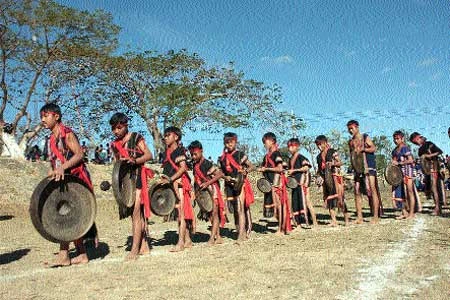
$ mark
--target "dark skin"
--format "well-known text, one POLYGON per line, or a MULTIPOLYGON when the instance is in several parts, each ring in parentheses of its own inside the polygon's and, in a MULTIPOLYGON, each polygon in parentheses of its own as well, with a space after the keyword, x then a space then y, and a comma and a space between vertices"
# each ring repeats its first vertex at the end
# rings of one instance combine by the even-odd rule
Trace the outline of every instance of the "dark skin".
MULTIPOLYGON (((64 180, 64 174, 65 170, 69 169, 82 162, 83 156, 83 151, 76 137, 73 133, 68 133, 65 138, 66 146, 74 155, 68 160, 63 163, 58 167, 49 171, 48 176, 56 181, 64 180)), ((70 259, 69 254, 69 243, 60 243, 60 249, 57 260, 54 265, 57 266, 67 266, 73 264, 86 264, 89 260, 82 240, 81 238, 73 242, 75 245, 79 254, 76 258, 70 259)), ((61 133, 60 121, 61 123, 60 115, 52 112, 43 112, 41 115, 41 121, 43 126, 51 131, 57 140, 61 133)))
MULTIPOLYGON (((178 214, 179 212, 179 232, 178 241, 174 248, 169 251, 173 252, 177 252, 182 251, 187 247, 192 247, 192 242, 185 218, 184 209, 185 202, 182 188, 179 187, 179 180, 185 172, 187 172, 188 168, 185 161, 178 162, 179 169, 169 178, 162 178, 159 182, 164 184, 169 183, 174 185, 174 191, 176 191, 177 198, 179 199, 178 214)), ((168 150, 174 151, 178 147, 179 143, 179 138, 176 134, 171 132, 164 135, 164 141, 168 150)))
MULTIPOLYGON (((250 208, 245 208, 245 193, 243 188, 241 194, 237 197, 233 198, 234 212, 234 217, 238 232, 238 243, 244 240, 249 237, 252 229, 252 221, 250 208)), ((251 162, 249 161, 247 157, 243 157, 241 163, 245 166, 237 171, 246 176, 248 172, 255 169, 251 162)), ((225 147, 229 153, 233 152, 237 146, 237 141, 234 139, 227 139, 224 143, 225 147)), ((231 181, 234 179, 229 176, 224 176, 224 181, 231 181)))
MULTIPOLYGON (((282 207, 281 200, 276 192, 274 187, 272 187, 272 195, 275 207, 277 211, 278 217, 278 229, 276 234, 281 234, 286 233, 285 229, 287 225, 284 217, 287 212, 287 207, 282 207)), ((283 167, 281 162, 274 167, 262 167, 258 168, 258 171, 263 172, 271 172, 275 173, 274 183, 280 182, 280 175, 283 171, 283 167)), ((271 139, 264 139, 264 147, 268 150, 266 151, 272 152, 276 150, 276 142, 271 139)))
MULTIPOLYGON (((309 187, 308 189, 305 201, 306 206, 310 212, 314 226, 318 225, 314 208, 312 203, 309 198, 309 187)), ((289 152, 292 156, 292 161, 295 161, 299 153, 300 147, 299 145, 294 144, 288 146, 288 150, 289 152)), ((298 169, 289 169, 287 172, 288 177, 297 173, 305 173, 309 171, 310 167, 306 165, 298 169)), ((305 220, 307 217, 307 213, 305 209, 305 220)))
MULTIPOLYGON (((352 139, 350 141, 350 151, 353 151, 357 153, 373 153, 376 151, 376 147, 370 137, 367 137, 364 143, 364 136, 360 133, 359 128, 356 124, 352 124, 347 126, 348 132, 352 135, 352 139)), ((373 224, 377 224, 379 221, 379 215, 378 217, 379 210, 379 206, 380 200, 378 196, 379 192, 377 188, 376 181, 376 177, 372 175, 369 175, 368 178, 370 190, 372 191, 371 196, 373 200, 373 217, 370 223, 373 224)), ((359 182, 355 186, 355 205, 357 213, 357 220, 353 223, 358 224, 363 224, 362 209, 362 196, 359 187, 359 182)))
MULTIPOLYGON (((443 194, 444 205, 446 205, 446 202, 445 191, 443 191, 443 187, 440 191, 439 189, 437 180, 440 180, 431 175, 431 188, 433 195, 434 200, 435 202, 435 206, 434 210, 433 215, 440 215, 441 211, 439 201, 439 193, 443 194)), ((421 136, 416 136, 412 141, 415 145, 420 146, 421 146, 426 142, 425 138, 421 136)), ((436 152, 432 153, 428 153, 421 155, 424 157, 428 159, 432 159, 442 154, 441 152, 436 152)))
MULTIPOLYGON (((415 205, 414 188, 414 183, 412 179, 413 178, 407 178, 406 187, 408 203, 408 207, 409 211, 403 211, 403 216, 407 218, 408 219, 414 218, 415 217, 414 210, 415 205)), ((399 166, 409 164, 413 164, 414 162, 412 155, 408 155, 407 159, 403 161, 397 161, 395 156, 392 162, 393 165, 399 166)), ((395 135, 393 139, 393 140, 397 147, 396 146, 396 151, 398 151, 405 145, 404 138, 403 136, 399 135, 395 135)), ((398 218, 401 219, 402 217, 398 218)))
MULTIPOLYGON (((219 226, 220 225, 219 206, 218 202, 214 201, 213 209, 211 218, 212 226, 211 234, 210 238, 208 242, 209 245, 220 244, 222 243, 222 239, 220 235, 220 231, 219 226)), ((213 196, 216 193, 221 193, 220 189, 218 190, 214 190, 214 186, 211 185, 215 183, 224 176, 223 172, 220 169, 214 168, 213 169, 211 173, 212 177, 210 175, 208 180, 199 185, 200 190, 209 189, 213 192, 213 196)), ((201 162, 203 159, 203 150, 198 150, 194 151, 190 151, 192 158, 196 164, 201 162)))
MULTIPOLYGON (((138 258, 138 255, 146 254, 150 251, 146 239, 146 221, 144 218, 141 208, 141 189, 136 189, 136 196, 132 216, 132 227, 133 239, 131 251, 126 258, 126 260, 134 260, 138 258)), ((152 159, 152 155, 143 139, 138 142, 137 147, 144 154, 138 158, 129 157, 127 158, 120 158, 119 153, 114 150, 113 154, 116 160, 126 161, 132 165, 139 165, 143 164, 147 161, 152 159)), ((128 131, 128 126, 125 124, 119 124, 112 127, 112 131, 116 138, 122 141, 124 146, 130 139, 131 135, 128 131)))
MULTIPOLYGON (((344 190, 343 185, 338 182, 335 176, 333 176, 334 184, 336 188, 336 192, 338 201, 338 206, 344 207, 344 190)), ((321 156, 323 160, 325 160, 326 154, 330 146, 326 141, 320 141, 315 143, 321 152, 321 156)), ((334 167, 341 167, 343 164, 339 156, 335 156, 331 162, 326 162, 327 167, 331 168, 334 167)), ((332 220, 329 225, 333 227, 337 226, 336 213, 335 208, 331 209, 329 209, 330 216, 332 220)), ((348 213, 344 213, 344 218, 346 226, 349 221, 349 217, 348 213)), ((322 182, 323 184, 323 179, 324 178, 320 177, 322 182)), ((327 199, 323 199, 326 201, 327 199)))

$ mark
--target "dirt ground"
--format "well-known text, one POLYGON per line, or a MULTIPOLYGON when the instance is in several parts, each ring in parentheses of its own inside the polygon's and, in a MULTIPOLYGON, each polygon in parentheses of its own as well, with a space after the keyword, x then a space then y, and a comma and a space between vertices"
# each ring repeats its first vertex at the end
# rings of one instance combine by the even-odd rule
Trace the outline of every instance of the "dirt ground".
MULTIPOLYGON (((194 237, 194 247, 181 253, 170 253, 169 250, 176 241, 176 222, 163 223, 161 218, 153 216, 150 220, 152 253, 132 262, 123 262, 129 250, 131 219, 119 220, 116 205, 111 191, 103 192, 98 189, 100 181, 110 179, 111 167, 89 165, 96 189, 98 209, 96 222, 99 229, 101 242, 98 249, 89 248, 90 263, 86 265, 49 269, 48 264, 54 260, 58 246, 42 238, 34 229, 28 213, 29 198, 35 186, 46 173, 47 165, 42 163, 22 163, 0 159, 0 223, 0 299, 210 299, 446 299, 450 299, 450 207, 445 207, 443 217, 430 216, 432 203, 421 195, 425 209, 415 219, 398 221, 394 218, 397 213, 392 210, 388 187, 382 185, 383 199, 387 217, 377 225, 364 224, 332 228, 327 226, 329 220, 327 211, 322 208, 318 189, 313 186, 312 191, 320 225, 312 229, 297 229, 287 236, 275 236, 272 225, 262 218, 262 203, 258 202, 252 207, 254 230, 250 239, 239 245, 235 244, 235 234, 232 223, 227 223, 223 232, 225 244, 210 247, 205 244, 209 236, 208 223, 198 221, 198 232, 194 237)), ((354 207, 353 196, 349 193, 346 198, 353 217, 354 207)), ((343 225, 342 214, 338 220, 343 225)), ((370 220, 365 209, 366 220, 370 220)))

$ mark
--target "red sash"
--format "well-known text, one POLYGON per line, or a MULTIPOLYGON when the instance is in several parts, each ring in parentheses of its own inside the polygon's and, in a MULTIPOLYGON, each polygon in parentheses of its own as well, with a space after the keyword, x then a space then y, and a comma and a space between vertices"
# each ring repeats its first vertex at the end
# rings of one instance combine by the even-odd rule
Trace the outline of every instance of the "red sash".
MULTIPOLYGON (((254 203, 254 194, 252 189, 251 184, 247 177, 244 180, 244 186, 243 184, 244 191, 245 203, 245 207, 249 209, 250 205, 254 203)), ((233 156, 232 155, 237 151, 235 150, 231 153, 224 152, 222 155, 222 159, 225 158, 227 168, 228 168, 230 164, 236 169, 239 171, 242 170, 242 166, 236 162, 233 156)))
MULTIPOLYGON (((89 188, 93 193, 93 186, 87 170, 83 162, 82 162, 76 167, 71 168, 70 174, 75 176, 81 179, 89 188)), ((53 133, 50 137, 50 147, 51 151, 61 162, 61 164, 64 164, 66 160, 64 156, 59 150, 56 144, 56 139, 53 133)), ((64 140, 67 134, 74 132, 70 128, 66 127, 60 122, 60 137, 63 141, 63 147, 66 147, 64 140)), ((55 168, 55 165, 52 166, 55 168)))
MULTIPOLYGON (((219 208, 219 213, 220 225, 223 229, 225 223, 224 202, 220 189, 220 188, 217 182, 216 182, 212 184, 214 189, 215 189, 217 197, 217 198, 213 200, 217 200, 219 208)), ((194 169, 194 173, 195 181, 196 181, 198 185, 200 185, 204 182, 208 181, 208 178, 203 173, 200 168, 201 164, 203 163, 204 159, 202 159, 199 163, 195 164, 194 169)))
MULTIPOLYGON (((144 214, 145 218, 149 218, 151 215, 150 200, 148 194, 148 178, 154 178, 154 172, 150 169, 146 167, 142 164, 141 169, 141 175, 142 187, 140 196, 141 200, 141 204, 143 204, 144 208, 144 214)), ((121 140, 117 140, 112 143, 114 147, 118 152, 121 158, 130 158, 128 148, 124 148, 121 140)))
POLYGON ((286 232, 290 232, 292 229, 290 218, 290 211, 286 186, 287 186, 287 178, 284 173, 280 174, 281 183, 281 187, 275 189, 276 194, 279 196, 282 207, 286 207, 285 221, 286 227, 284 228, 286 232))
MULTIPOLYGON (((194 219, 194 215, 193 208, 191 202, 191 197, 190 193, 192 190, 191 183, 189 178, 186 172, 182 174, 181 179, 182 186, 184 199, 184 216, 185 220, 192 220, 194 219)), ((165 161, 169 162, 174 170, 177 172, 179 168, 173 161, 171 158, 171 155, 172 151, 167 150, 166 153, 166 157, 165 161)))

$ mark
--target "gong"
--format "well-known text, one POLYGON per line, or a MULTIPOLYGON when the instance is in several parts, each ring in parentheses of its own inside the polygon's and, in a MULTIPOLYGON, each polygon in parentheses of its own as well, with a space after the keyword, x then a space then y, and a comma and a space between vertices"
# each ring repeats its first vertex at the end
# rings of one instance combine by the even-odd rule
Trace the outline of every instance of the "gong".
POLYGON ((389 165, 385 168, 384 175, 387 182, 387 183, 395 187, 395 186, 399 186, 402 182, 403 180, 403 175, 400 167, 393 165, 389 165))
POLYGON ((124 161, 116 161, 113 166, 112 179, 113 194, 118 204, 127 207, 131 207, 135 204, 136 186, 136 174, 137 170, 136 167, 124 161))
POLYGON ((244 183, 245 177, 242 173, 238 173, 236 177, 234 178, 233 189, 235 192, 240 193, 242 189, 244 183))
POLYGON ((177 199, 174 191, 171 184, 165 183, 167 184, 155 183, 150 188, 148 192, 149 197, 151 209, 154 214, 160 216, 167 216, 174 210, 177 199))
POLYGON ((212 212, 213 208, 213 198, 211 192, 207 189, 203 189, 205 190, 198 190, 196 193, 196 201, 202 211, 207 212, 212 212))
POLYGON ((297 188, 299 184, 298 183, 294 176, 288 176, 287 178, 287 182, 286 186, 291 189, 293 189, 297 188))
POLYGON ((432 160, 426 158, 422 155, 420 158, 422 170, 425 175, 430 175, 432 170, 433 164, 432 160))
POLYGON ((46 239, 53 242, 68 242, 76 240, 85 235, 93 225, 96 214, 96 203, 95 196, 86 184, 80 179, 74 176, 66 175, 64 179, 57 182, 47 178, 41 181, 34 191, 30 203, 30 214, 33 224, 38 232, 46 239))
POLYGON ((359 174, 364 174, 365 170, 364 165, 364 153, 357 153, 354 151, 353 150, 350 157, 352 166, 354 171, 359 174))
POLYGON ((270 182, 265 178, 259 178, 257 181, 257 188, 263 193, 268 193, 272 191, 272 186, 270 182))

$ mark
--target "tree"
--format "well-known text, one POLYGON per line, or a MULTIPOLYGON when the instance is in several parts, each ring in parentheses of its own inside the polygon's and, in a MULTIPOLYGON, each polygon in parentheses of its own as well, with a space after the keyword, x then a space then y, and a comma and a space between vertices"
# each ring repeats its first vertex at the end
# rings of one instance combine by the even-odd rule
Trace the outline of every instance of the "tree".
POLYGON ((217 132, 225 128, 256 128, 262 125, 280 134, 284 133, 285 124, 296 124, 297 129, 303 126, 302 121, 292 114, 278 109, 282 101, 281 90, 279 86, 267 86, 260 82, 245 78, 243 73, 235 70, 232 63, 225 67, 208 67, 205 61, 195 53, 188 53, 185 49, 177 52, 172 51, 162 54, 149 51, 139 53, 131 52, 121 56, 113 57, 105 63, 104 72, 104 79, 108 88, 107 93, 99 110, 103 112, 124 109, 128 112, 141 118, 146 123, 148 130, 152 136, 155 148, 160 152, 164 149, 162 141, 162 132, 166 126, 172 125, 193 130, 201 130, 209 132, 217 132))
POLYGON ((80 61, 92 61, 109 54, 116 48, 119 27, 113 24, 111 15, 102 11, 86 12, 67 7, 50 0, 25 0, 21 1, 5 0, 0 3, 0 16, 1 22, 0 29, 1 73, 0 86, 2 93, 0 109, 0 120, 4 120, 4 114, 8 110, 16 115, 9 121, 12 125, 12 134, 24 150, 28 141, 39 133, 41 127, 38 116, 31 115, 29 107, 31 102, 41 103, 57 100, 61 103, 68 100, 61 97, 62 92, 66 89, 65 84, 67 77, 61 75, 62 70, 75 70, 80 61))

